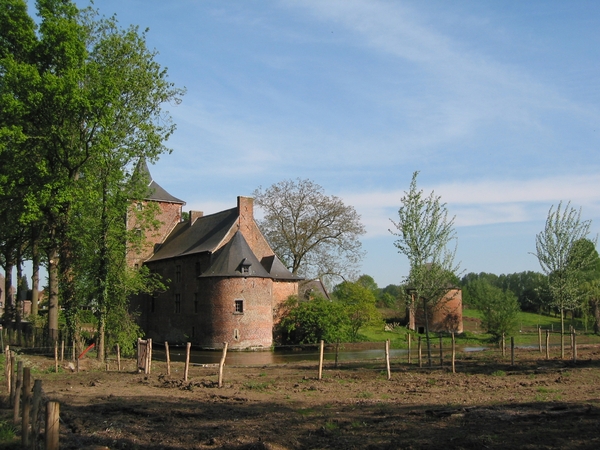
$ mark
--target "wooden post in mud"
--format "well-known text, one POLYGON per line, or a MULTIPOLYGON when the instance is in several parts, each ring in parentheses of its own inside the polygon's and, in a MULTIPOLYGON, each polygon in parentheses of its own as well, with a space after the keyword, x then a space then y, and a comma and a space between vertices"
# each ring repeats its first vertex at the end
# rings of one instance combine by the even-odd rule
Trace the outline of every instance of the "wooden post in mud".
POLYGON ((17 426, 18 422, 20 413, 20 404, 21 394, 23 379, 23 362, 19 361, 17 364, 17 379, 15 387, 14 400, 13 407, 14 405, 13 416, 13 424, 17 426))
POLYGON ((190 358, 191 343, 187 341, 186 348, 186 355, 184 373, 184 381, 187 381, 188 379, 189 368, 190 358))
POLYGON ((23 448, 27 448, 29 444, 29 433, 30 413, 31 385, 31 381, 30 368, 26 367, 23 372, 22 402, 22 416, 21 439, 22 444, 23 448))
POLYGON ((515 350, 514 337, 511 337, 511 366, 514 366, 515 364, 515 350))
POLYGON ((574 328, 572 331, 572 340, 571 338, 572 344, 572 356, 573 362, 576 362, 577 360, 577 353, 576 336, 576 332, 574 328))
POLYGON ((387 380, 391 380, 390 358, 390 341, 388 338, 385 343, 385 356, 386 360, 387 376, 387 380))
POLYGON ((76 344, 74 339, 72 342, 72 361, 75 361, 76 359, 76 344))
POLYGON ((5 349, 5 376, 7 392, 10 396, 12 392, 11 384, 12 376, 12 372, 10 352, 9 346, 7 345, 5 349))
POLYGON ((55 363, 55 373, 58 373, 58 343, 59 342, 55 341, 54 355, 55 363))
POLYGON ((322 378, 323 361, 324 355, 324 342, 322 339, 320 342, 320 353, 319 360, 318 379, 321 380, 322 378))
POLYGON ((39 433, 39 426, 40 422, 38 418, 39 413, 42 400, 42 381, 38 379, 34 381, 33 395, 32 414, 31 413, 32 421, 31 433, 32 439, 32 449, 37 449, 37 440, 39 433))
POLYGON ((439 344, 440 362, 440 367, 443 367, 443 337, 441 333, 440 332, 439 339, 439 344))
POLYGON ((221 388, 223 384, 223 368, 225 363, 228 345, 227 341, 226 343, 225 341, 223 350, 222 357, 220 361, 219 368, 218 387, 221 388))
POLYGON ((545 344, 546 350, 546 360, 548 360, 550 359, 549 354, 549 347, 550 335, 550 331, 548 330, 546 330, 546 346, 545 344))
POLYGON ((120 347, 118 343, 116 344, 117 360, 117 365, 118 371, 121 371, 121 362, 120 347))
POLYGON ((422 366, 422 345, 421 336, 419 336, 418 339, 418 360, 419 368, 423 367, 422 366))
POLYGON ((502 332, 501 343, 502 357, 504 358, 506 355, 505 335, 504 333, 503 333, 502 332))
POLYGON ((62 362, 64 361, 64 357, 65 343, 63 339, 61 342, 61 352, 60 361, 62 362))
POLYGON ((59 402, 51 401, 46 404, 46 418, 45 441, 45 450, 59 450, 59 427, 60 407, 59 402))
POLYGON ((539 352, 542 353, 542 339, 541 326, 538 326, 538 340, 539 352))
POLYGON ((452 339, 452 373, 456 373, 455 368, 456 346, 455 348, 455 334, 453 331, 451 335, 452 339))
POLYGON ((167 375, 170 375, 171 373, 170 359, 170 355, 169 346, 167 341, 165 341, 165 351, 166 359, 167 371, 167 375))
POLYGON ((408 364, 411 364, 411 334, 409 333, 407 333, 407 338, 408 356, 408 364))
POLYGON ((151 373, 152 353, 152 339, 148 338, 147 340, 147 344, 146 357, 147 357, 146 364, 146 374, 150 374, 151 373))
POLYGON ((11 352, 10 360, 11 370, 11 388, 10 407, 14 406, 15 391, 17 382, 17 370, 14 368, 18 367, 15 354, 14 352, 11 352))

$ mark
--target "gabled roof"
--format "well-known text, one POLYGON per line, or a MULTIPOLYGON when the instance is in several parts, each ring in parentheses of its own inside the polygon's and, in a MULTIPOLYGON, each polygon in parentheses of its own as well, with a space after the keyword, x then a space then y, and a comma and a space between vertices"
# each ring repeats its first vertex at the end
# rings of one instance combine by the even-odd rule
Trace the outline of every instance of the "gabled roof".
POLYGON ((153 179, 148 168, 145 158, 141 158, 136 168, 140 176, 145 177, 148 181, 148 189, 146 198, 143 199, 146 200, 163 202, 185 204, 185 202, 175 197, 170 194, 156 182, 153 179))
POLYGON ((236 222, 238 218, 238 214, 237 207, 214 214, 205 216, 199 218, 192 224, 188 221, 179 223, 155 252, 149 261, 154 261, 204 252, 215 252, 236 222))
POLYGON ((203 273, 200 277, 251 277, 272 278, 267 271, 260 263, 240 231, 237 231, 229 242, 219 250, 218 255, 208 270, 203 273), (243 267, 248 269, 244 272, 243 267))
POLYGON ((265 269, 269 272, 271 278, 276 279, 281 279, 290 280, 295 279, 299 280, 304 279, 292 274, 284 265, 281 261, 276 255, 273 255, 262 258, 261 263, 265 269))

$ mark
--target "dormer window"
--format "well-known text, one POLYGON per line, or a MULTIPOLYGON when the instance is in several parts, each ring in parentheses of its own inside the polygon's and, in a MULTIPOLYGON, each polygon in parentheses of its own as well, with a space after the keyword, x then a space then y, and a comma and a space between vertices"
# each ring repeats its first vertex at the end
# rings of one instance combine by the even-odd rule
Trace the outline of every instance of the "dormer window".
POLYGON ((240 266, 240 270, 241 274, 245 274, 246 275, 250 274, 250 268, 251 264, 248 260, 244 258, 241 263, 240 266))

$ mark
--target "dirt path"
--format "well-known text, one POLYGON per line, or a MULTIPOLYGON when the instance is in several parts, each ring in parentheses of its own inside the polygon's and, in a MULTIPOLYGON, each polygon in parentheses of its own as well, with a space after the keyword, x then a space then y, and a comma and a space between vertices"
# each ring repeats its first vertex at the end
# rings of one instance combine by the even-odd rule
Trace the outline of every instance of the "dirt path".
MULTIPOLYGON (((61 449, 95 448, 126 449, 421 449, 498 449, 514 448, 537 449, 600 449, 600 348, 580 349, 578 364, 558 360, 544 361, 536 351, 521 354, 516 368, 483 353, 458 362, 456 375, 440 368, 428 370, 398 362, 392 365, 392 380, 388 381, 383 362, 355 364, 347 363, 337 368, 326 367, 323 380, 317 380, 317 369, 313 363, 263 367, 225 367, 225 387, 217 388, 217 367, 191 367, 189 382, 183 382, 183 365, 178 363, 167 378, 165 363, 154 363, 151 376, 129 372, 83 371, 79 373, 38 373, 33 376, 42 379, 46 398, 61 402, 61 449)), ((51 360, 27 357, 26 363, 42 370, 53 365, 51 360)))

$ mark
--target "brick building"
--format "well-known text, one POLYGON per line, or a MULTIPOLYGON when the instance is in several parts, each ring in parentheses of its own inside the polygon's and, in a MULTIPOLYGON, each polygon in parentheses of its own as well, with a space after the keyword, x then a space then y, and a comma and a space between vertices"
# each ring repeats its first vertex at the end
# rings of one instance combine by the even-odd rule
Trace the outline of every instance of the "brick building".
MULTIPOLYGON (((163 225, 148 237, 148 245, 142 249, 128 254, 128 261, 131 266, 144 264, 154 273, 160 274, 167 287, 166 292, 138 296, 132 300, 133 309, 140 313, 139 321, 148 338, 175 343, 189 342, 203 348, 221 348, 226 341, 230 348, 270 347, 273 343, 273 329, 279 318, 278 312, 282 303, 291 295, 297 295, 299 278, 293 275, 276 256, 255 223, 253 215, 253 198, 237 197, 237 207, 206 216, 202 212, 191 211, 187 220, 182 221, 182 209, 184 202, 170 195, 150 178, 146 164, 142 163, 139 168, 148 172, 150 193, 146 199, 134 204, 133 208, 144 208, 151 202, 159 207, 158 218, 163 225)), ((129 229, 135 229, 135 219, 128 222, 129 229)))
MULTIPOLYGON (((434 306, 429 308, 428 320, 429 324, 429 331, 434 332, 448 332, 463 333, 462 302, 462 290, 457 287, 449 287, 442 298, 434 306)), ((426 324, 423 306, 421 301, 417 302, 413 293, 412 298, 412 307, 407 308, 408 324, 408 328, 419 333, 424 333, 426 324)))

